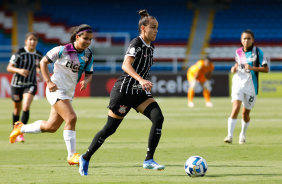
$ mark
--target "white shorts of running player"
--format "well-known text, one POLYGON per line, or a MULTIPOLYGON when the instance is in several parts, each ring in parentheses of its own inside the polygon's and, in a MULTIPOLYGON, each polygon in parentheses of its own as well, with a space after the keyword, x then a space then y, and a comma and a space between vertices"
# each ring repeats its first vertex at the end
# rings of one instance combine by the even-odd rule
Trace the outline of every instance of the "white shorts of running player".
POLYGON ((237 90, 239 91, 232 91, 232 98, 231 102, 235 101, 233 100, 238 100, 242 101, 243 106, 247 109, 250 110, 254 107, 256 100, 257 96, 255 95, 256 96, 249 95, 245 93, 241 92, 243 91, 237 90))
POLYGON ((73 96, 66 95, 68 94, 65 91, 61 90, 57 90, 54 92, 50 92, 47 86, 46 88, 46 97, 48 101, 51 105, 52 106, 56 103, 58 99, 69 99, 72 103, 73 96))

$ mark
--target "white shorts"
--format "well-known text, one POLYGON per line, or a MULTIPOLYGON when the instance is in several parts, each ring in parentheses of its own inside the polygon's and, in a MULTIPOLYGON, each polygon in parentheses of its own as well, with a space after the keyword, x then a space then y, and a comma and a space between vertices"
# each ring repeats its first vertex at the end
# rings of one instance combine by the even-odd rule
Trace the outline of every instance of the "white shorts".
POLYGON ((235 91, 233 92, 232 90, 232 98, 231 102, 235 101, 233 100, 238 100, 242 101, 243 106, 247 109, 250 110, 254 107, 256 100, 257 96, 256 95, 254 96, 249 95, 244 93, 241 91, 235 91))
POLYGON ((73 98, 73 96, 71 97, 68 95, 62 90, 57 90, 54 92, 50 92, 48 87, 46 87, 46 97, 48 101, 51 105, 52 107, 58 100, 59 99, 69 99, 71 102, 73 98))

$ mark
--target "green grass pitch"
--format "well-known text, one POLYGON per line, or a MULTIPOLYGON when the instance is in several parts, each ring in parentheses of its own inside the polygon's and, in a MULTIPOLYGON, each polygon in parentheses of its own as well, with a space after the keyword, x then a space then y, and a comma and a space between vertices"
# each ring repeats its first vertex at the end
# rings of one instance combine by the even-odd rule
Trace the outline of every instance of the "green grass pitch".
MULTIPOLYGON (((243 145, 238 144, 239 135, 241 127, 241 115, 239 115, 237 124, 234 133, 233 144, 225 144, 223 140, 227 134, 227 119, 231 112, 231 98, 211 98, 215 108, 205 108, 204 99, 200 97, 195 98, 195 108, 188 108, 186 97, 156 98, 163 112, 165 118, 161 140, 155 154, 155 161, 166 166, 164 171, 143 170, 142 164, 145 157, 149 132, 151 124, 148 119, 132 110, 124 120, 115 134, 108 138, 99 150, 93 156, 90 163, 89 176, 79 176, 78 166, 69 166, 66 161, 67 153, 63 137, 63 126, 54 134, 47 133, 43 134, 25 134, 26 143, 9 144, 9 135, 12 129, 12 101, 8 99, 0 99, 0 141, 1 145, 0 152, 1 158, 0 167, 1 179, 0 183, 26 183, 30 184, 45 183, 56 183, 60 184, 67 183, 210 183, 214 184, 245 183, 251 184, 270 183, 282 183, 282 111, 281 98, 262 98, 258 97, 255 107, 251 113, 251 123, 247 132, 247 143, 243 145), (201 155, 207 162, 209 167, 206 176, 201 178, 189 178, 184 171, 185 160, 194 155, 201 155)), ((94 98, 74 98, 73 105, 78 117, 78 121, 76 126, 77 136, 77 153, 85 153, 94 135, 104 126, 107 117, 109 97, 96 97, 94 98)), ((50 110, 50 106, 45 98, 33 101, 29 123, 39 119, 47 120, 50 110)))

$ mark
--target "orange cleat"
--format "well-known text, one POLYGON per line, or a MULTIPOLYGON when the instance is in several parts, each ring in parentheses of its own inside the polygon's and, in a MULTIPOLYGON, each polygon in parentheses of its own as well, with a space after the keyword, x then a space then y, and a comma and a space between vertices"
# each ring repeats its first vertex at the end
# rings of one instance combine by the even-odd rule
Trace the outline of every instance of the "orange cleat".
POLYGON ((9 137, 9 142, 12 144, 16 141, 17 137, 23 134, 20 130, 21 128, 24 124, 22 122, 18 121, 17 121, 14 126, 14 128, 9 137))
POLYGON ((74 153, 71 157, 67 158, 68 163, 70 164, 68 165, 75 165, 75 164, 79 165, 79 157, 80 157, 78 153, 74 153))

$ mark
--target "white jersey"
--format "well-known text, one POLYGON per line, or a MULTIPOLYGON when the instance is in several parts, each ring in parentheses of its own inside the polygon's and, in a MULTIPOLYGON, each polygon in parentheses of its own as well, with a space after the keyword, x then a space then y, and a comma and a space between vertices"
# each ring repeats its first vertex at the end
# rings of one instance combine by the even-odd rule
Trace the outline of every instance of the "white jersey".
POLYGON ((76 85, 79 81, 84 70, 86 74, 93 74, 93 55, 89 48, 80 53, 74 48, 73 44, 68 44, 63 46, 58 46, 50 50, 46 55, 47 58, 50 63, 54 63, 54 67, 53 74, 51 77, 52 82, 53 82, 57 85, 58 89, 56 93, 63 95, 67 95, 67 96, 72 98, 74 95, 76 85))
POLYGON ((237 73, 233 76, 232 83, 232 91, 240 91, 244 93, 252 96, 256 96, 258 93, 258 72, 256 72, 252 70, 246 70, 244 66, 245 64, 249 64, 251 66, 256 66, 256 67, 260 66, 267 65, 267 61, 263 55, 263 53, 259 48, 253 47, 251 51, 244 52, 242 48, 242 47, 236 50, 236 58, 235 58, 238 65, 238 69, 237 73))

